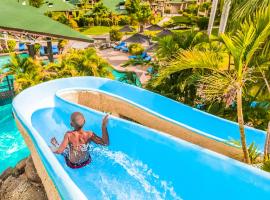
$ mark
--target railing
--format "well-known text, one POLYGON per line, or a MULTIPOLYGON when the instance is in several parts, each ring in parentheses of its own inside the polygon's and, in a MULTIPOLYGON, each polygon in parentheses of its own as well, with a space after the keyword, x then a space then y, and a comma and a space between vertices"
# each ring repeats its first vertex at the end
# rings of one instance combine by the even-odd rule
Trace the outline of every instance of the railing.
POLYGON ((0 106, 5 105, 11 103, 14 96, 15 96, 14 89, 14 80, 13 76, 9 75, 3 78, 0 83, 0 106))

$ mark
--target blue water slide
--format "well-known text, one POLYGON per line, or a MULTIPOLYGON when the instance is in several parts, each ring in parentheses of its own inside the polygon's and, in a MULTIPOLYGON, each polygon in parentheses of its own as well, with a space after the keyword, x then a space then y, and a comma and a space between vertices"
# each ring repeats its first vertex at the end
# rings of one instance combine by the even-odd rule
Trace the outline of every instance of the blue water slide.
MULTIPOLYGON (((137 87, 106 79, 91 77, 76 77, 56 80, 40 84, 25 90, 16 97, 13 102, 13 108, 15 116, 27 131, 49 175, 62 198, 67 199, 154 199, 217 200, 239 199, 252 200, 256 199, 269 200, 270 194, 270 174, 258 169, 192 144, 164 133, 146 127, 126 120, 111 116, 108 125, 110 144, 107 148, 91 144, 92 163, 84 168, 74 170, 67 167, 62 156, 53 154, 48 146, 51 137, 56 137, 60 142, 65 132, 71 128, 69 122, 70 114, 75 111, 82 112, 86 118, 85 129, 91 129, 99 135, 101 134, 101 123, 104 113, 76 104, 62 98, 60 94, 64 92, 73 92, 79 90, 86 90, 104 93, 118 98, 161 118, 184 127, 202 135, 224 142, 230 138, 239 139, 239 133, 237 124, 214 116, 137 87)), ((265 137, 265 132, 246 127, 248 144, 253 141, 262 149, 265 137)))

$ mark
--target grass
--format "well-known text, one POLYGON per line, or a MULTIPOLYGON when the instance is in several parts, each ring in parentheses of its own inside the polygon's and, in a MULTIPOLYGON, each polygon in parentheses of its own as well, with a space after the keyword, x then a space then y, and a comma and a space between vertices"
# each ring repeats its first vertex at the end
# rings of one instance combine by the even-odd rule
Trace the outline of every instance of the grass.
MULTIPOLYGON (((86 35, 99 35, 108 34, 112 27, 106 26, 93 26, 91 27, 79 29, 81 30, 79 31, 86 35)), ((119 28, 121 27, 117 27, 115 28, 119 28)))

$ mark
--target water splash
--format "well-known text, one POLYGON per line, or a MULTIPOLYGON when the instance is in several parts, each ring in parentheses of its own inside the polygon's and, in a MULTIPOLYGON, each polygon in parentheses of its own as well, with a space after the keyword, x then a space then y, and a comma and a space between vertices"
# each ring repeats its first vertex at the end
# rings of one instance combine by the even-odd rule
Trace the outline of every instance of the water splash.
POLYGON ((101 173, 99 175, 101 179, 103 186, 101 193, 104 195, 104 199, 111 198, 106 195, 106 188, 109 187, 111 192, 112 189, 117 191, 114 191, 114 193, 117 194, 117 199, 147 199, 146 194, 152 198, 159 200, 168 199, 182 200, 182 198, 177 195, 171 183, 161 179, 158 175, 154 173, 152 169, 151 169, 145 164, 139 160, 135 160, 131 158, 127 155, 122 152, 118 151, 111 151, 106 148, 99 147, 95 147, 92 151, 93 155, 98 155, 110 160, 115 164, 121 166, 127 173, 130 176, 138 182, 144 190, 140 192, 131 187, 128 189, 128 193, 123 191, 123 185, 128 188, 128 184, 119 183, 119 180, 113 180, 112 177, 108 177, 101 173), (114 185, 113 189, 111 186, 114 185))

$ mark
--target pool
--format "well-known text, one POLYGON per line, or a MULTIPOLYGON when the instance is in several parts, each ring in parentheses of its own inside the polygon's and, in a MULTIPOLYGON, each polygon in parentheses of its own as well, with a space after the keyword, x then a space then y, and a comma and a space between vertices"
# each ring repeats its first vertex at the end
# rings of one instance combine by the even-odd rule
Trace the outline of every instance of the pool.
POLYGON ((11 104, 9 104, 4 106, 0 106, 0 174, 7 168, 11 166, 11 168, 15 166, 17 162, 26 157, 29 155, 29 151, 21 135, 16 126, 14 119, 12 115, 12 108, 11 104))
MULTIPOLYGON (((0 106, 0 174, 6 169, 9 167, 13 167, 15 166, 17 162, 26 157, 29 155, 29 151, 26 145, 15 124, 12 114, 11 104, 9 104, 4 106, 0 106)), ((0 68, 4 65, 8 64, 10 60, 10 56, 0 56, 0 68)), ((126 73, 122 73, 115 70, 112 70, 112 74, 113 74, 116 80, 118 80, 126 75, 124 74, 126 73)), ((30 56, 27 54, 21 54, 19 55, 23 58, 30 56)), ((137 86, 141 86, 139 79, 137 79, 137 86)))

